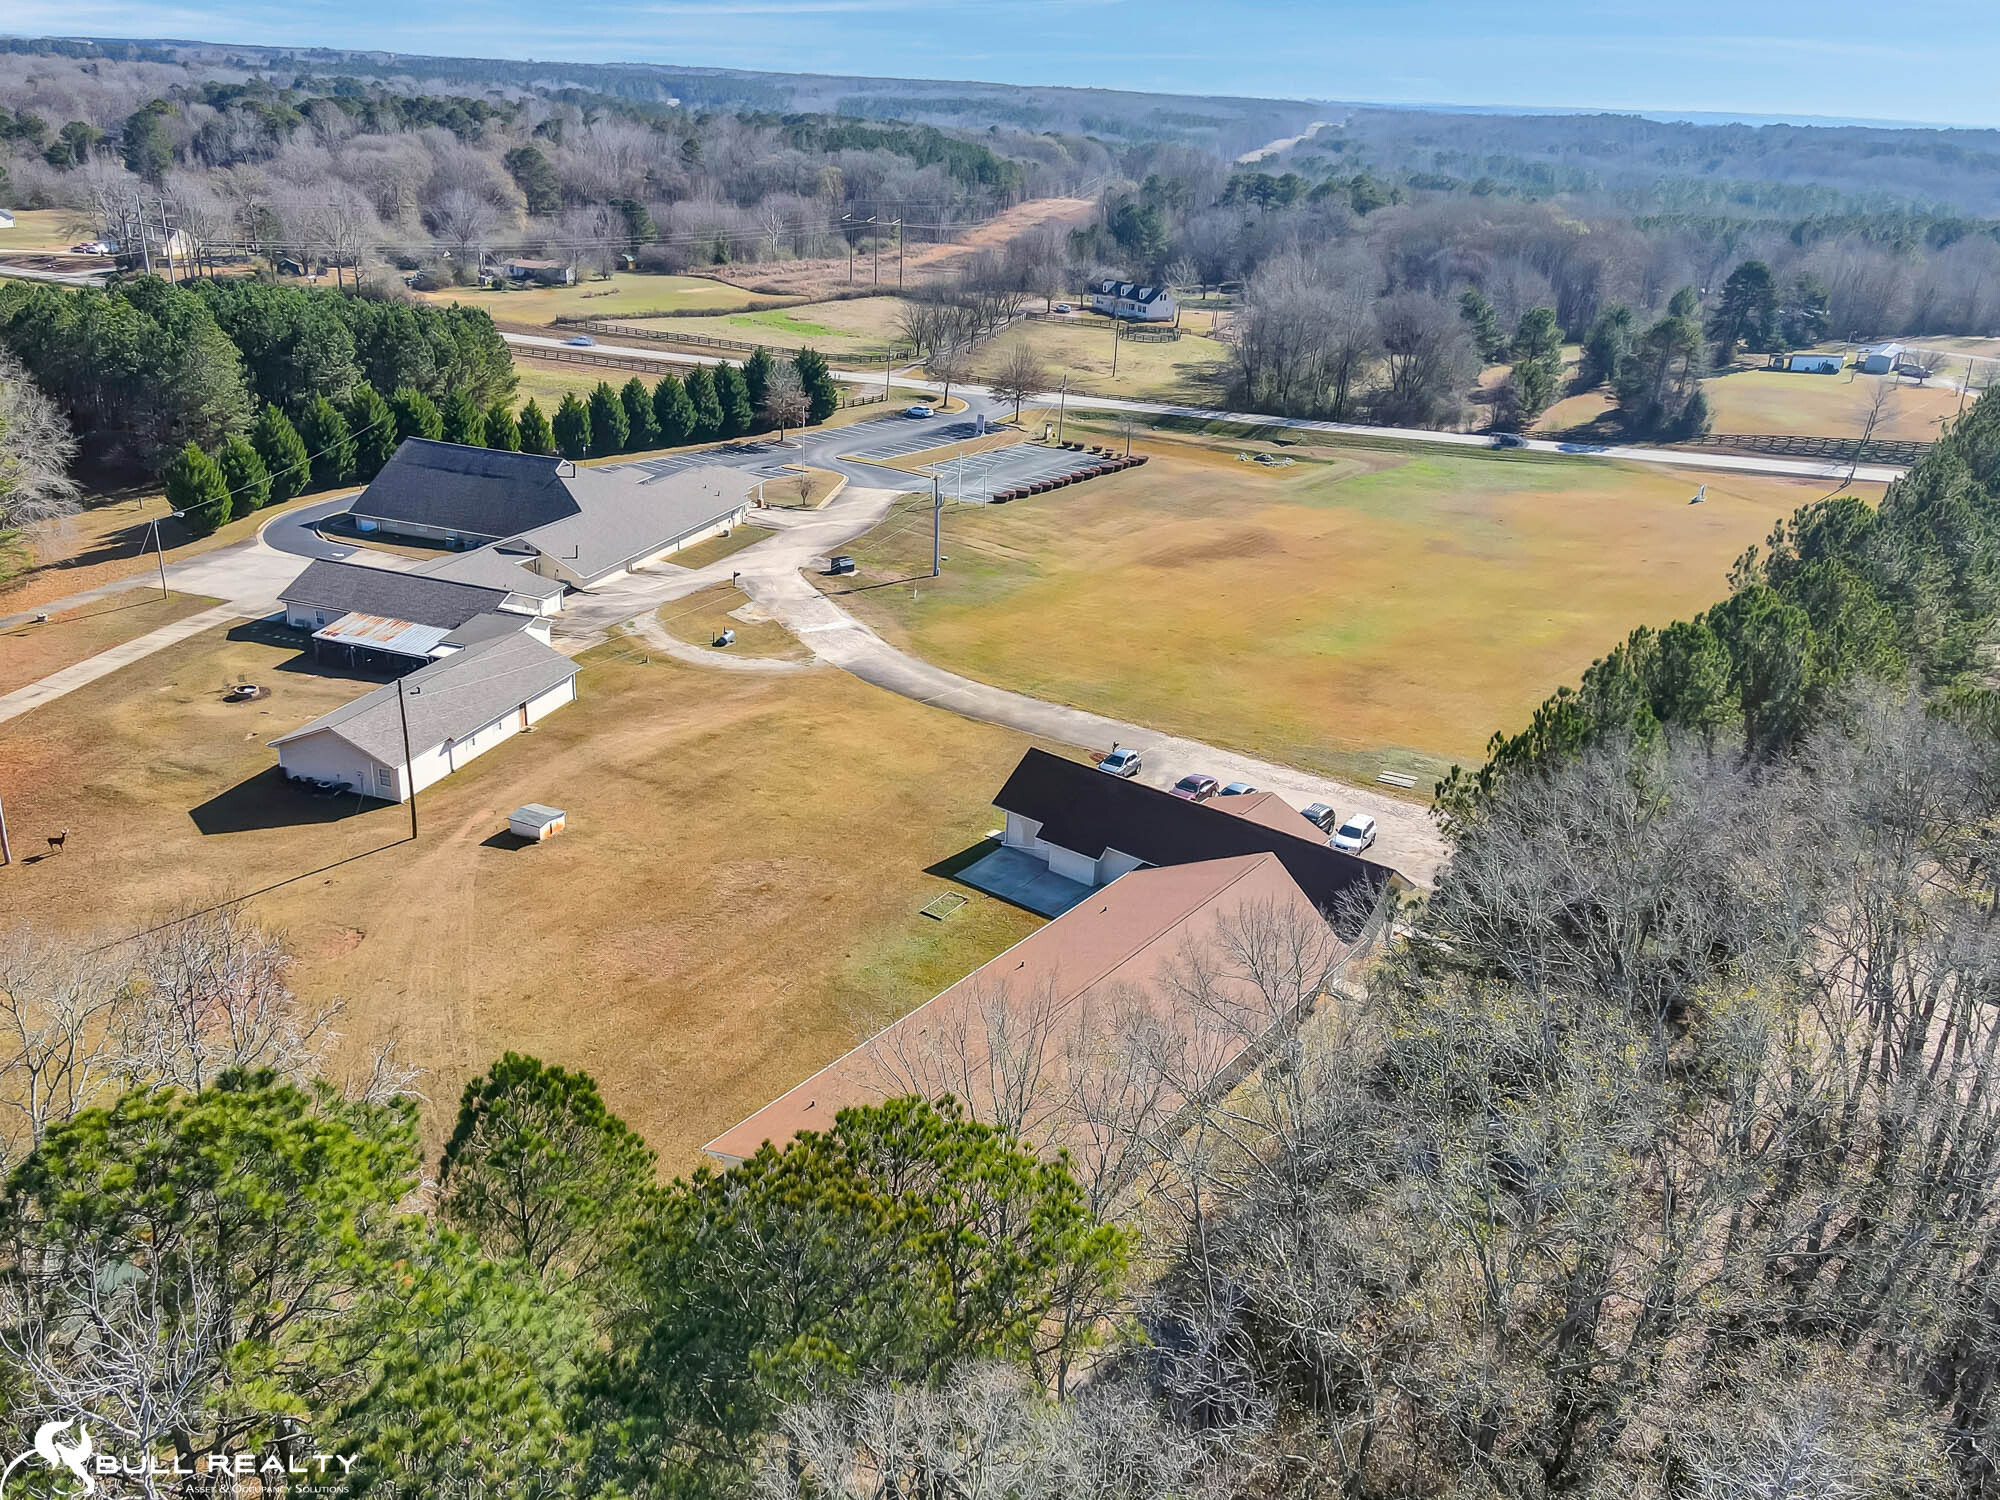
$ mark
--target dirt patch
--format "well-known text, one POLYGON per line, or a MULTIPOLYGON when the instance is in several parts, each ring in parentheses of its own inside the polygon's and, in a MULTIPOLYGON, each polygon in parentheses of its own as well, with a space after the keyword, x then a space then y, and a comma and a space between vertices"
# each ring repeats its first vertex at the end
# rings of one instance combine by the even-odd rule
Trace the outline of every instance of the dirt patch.
MULTIPOLYGON (((940 279, 954 272, 963 258, 1004 245, 1011 239, 1047 224, 1066 228, 1086 221, 1098 211, 1094 199, 1048 198, 1021 203, 983 224, 941 243, 909 243, 904 248, 902 263, 904 286, 940 279)), ((822 299, 849 290, 850 259, 843 257, 775 263, 748 263, 715 269, 710 275, 726 284, 771 295, 822 299)), ((893 246, 885 243, 881 260, 882 280, 876 287, 873 255, 854 257, 854 275, 867 277, 869 291, 895 292, 893 246)))
POLYGON ((1262 557, 1282 551, 1286 541, 1276 533, 1257 527, 1236 527, 1209 541, 1199 540, 1142 554, 1137 560, 1143 566, 1165 569, 1186 568, 1217 560, 1262 557))

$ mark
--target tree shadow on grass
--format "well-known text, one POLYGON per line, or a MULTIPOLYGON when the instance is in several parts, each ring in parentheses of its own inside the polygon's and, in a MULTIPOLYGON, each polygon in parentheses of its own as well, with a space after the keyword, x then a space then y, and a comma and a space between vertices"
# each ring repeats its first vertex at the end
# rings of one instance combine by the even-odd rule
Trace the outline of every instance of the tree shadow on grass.
POLYGON ((202 835, 211 835, 327 824, 344 821, 374 808, 391 805, 350 791, 329 797, 292 784, 278 767, 272 765, 190 810, 190 817, 202 835))

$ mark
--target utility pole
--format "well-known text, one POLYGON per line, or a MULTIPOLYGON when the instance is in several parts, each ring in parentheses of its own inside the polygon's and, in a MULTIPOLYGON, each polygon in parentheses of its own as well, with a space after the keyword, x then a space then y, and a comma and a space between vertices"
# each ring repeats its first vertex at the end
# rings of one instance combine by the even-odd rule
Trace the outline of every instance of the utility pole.
POLYGON ((1111 377, 1116 380, 1120 337, 1120 323, 1114 312, 1111 319, 1114 337, 1114 354, 1111 377))
POLYGON ((1062 443, 1064 418, 1066 413, 1066 393, 1068 372, 1064 371, 1059 396, 1059 417, 1056 436, 1058 444, 1062 443))
MULTIPOLYGON (((153 269, 150 253, 149 233, 142 202, 135 196, 133 200, 134 210, 133 216, 139 230, 145 274, 152 275, 153 269)), ((121 242, 121 250, 126 250, 127 246, 121 242)))
POLYGON ((934 520, 933 553, 933 578, 941 576, 941 519, 942 501, 940 477, 933 473, 933 516, 934 520))
MULTIPOLYGON (((873 254, 873 284, 879 288, 880 280, 880 254, 879 233, 870 236, 873 254)), ((871 220, 871 225, 875 221, 871 220)))
POLYGON ((404 768, 410 812, 410 837, 413 842, 418 838, 417 798, 409 736, 403 679, 399 676, 397 680, 397 697, 405 761, 404 768))
POLYGON ((11 846, 9 841, 4 811, 4 804, 0 802, 0 866, 12 865, 11 846))
POLYGON ((897 233, 897 286, 899 295, 903 292, 904 284, 904 253, 905 239, 904 218, 899 212, 899 217, 894 221, 897 233))

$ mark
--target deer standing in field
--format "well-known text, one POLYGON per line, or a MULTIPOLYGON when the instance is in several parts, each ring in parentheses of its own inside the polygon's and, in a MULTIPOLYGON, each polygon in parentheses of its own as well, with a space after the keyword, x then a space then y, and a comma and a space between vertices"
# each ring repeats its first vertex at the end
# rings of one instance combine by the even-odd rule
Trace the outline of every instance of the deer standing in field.
POLYGON ((63 852, 70 831, 65 827, 59 834, 47 837, 47 842, 52 853, 58 853, 63 852))

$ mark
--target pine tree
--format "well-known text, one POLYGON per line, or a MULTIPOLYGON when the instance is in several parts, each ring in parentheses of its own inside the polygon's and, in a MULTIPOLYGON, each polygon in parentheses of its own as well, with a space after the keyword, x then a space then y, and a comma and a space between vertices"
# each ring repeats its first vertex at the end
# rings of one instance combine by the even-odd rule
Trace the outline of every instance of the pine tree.
POLYGON ((606 381, 600 381, 593 389, 589 402, 589 451, 594 457, 624 452, 630 435, 629 424, 624 406, 617 393, 606 381))
POLYGON ((181 513, 187 527, 195 536, 207 536, 231 518, 232 508, 228 485, 217 461, 192 442, 188 442, 165 471, 165 495, 170 508, 181 513))
POLYGON ((690 371, 683 381, 687 396, 693 410, 693 421, 690 435, 691 441, 704 442, 712 440, 720 435, 723 415, 713 378, 707 368, 698 366, 690 371))
POLYGON ((724 362, 714 369, 714 378, 721 417, 721 436, 733 438, 748 433, 754 423, 754 410, 750 402, 746 380, 740 367, 724 362))
POLYGON ((794 364, 809 401, 811 422, 818 423, 826 420, 839 408, 839 393, 826 361, 818 352, 809 348, 802 348, 794 359, 794 364))
POLYGON ((347 421, 328 398, 321 395, 308 404, 299 425, 299 434, 310 456, 312 482, 319 489, 338 487, 354 472, 355 446, 347 421))
POLYGON ((346 415, 355 441, 355 478, 364 481, 372 479, 392 457, 400 442, 396 419, 388 403, 373 386, 364 382, 355 385, 347 403, 346 415))
POLYGON ((629 451, 645 451, 659 446, 657 425, 654 415, 652 395, 639 377, 634 375, 620 391, 620 399, 625 411, 629 431, 626 445, 629 451))
POLYGON ((521 444, 520 430, 505 398, 494 401, 485 414, 485 447, 501 451, 519 451, 521 444))
POLYGON ((265 465, 270 478, 269 503, 281 503, 302 492, 309 479, 308 451, 295 426, 276 405, 265 404, 251 433, 251 441, 265 465))
POLYGON ((531 398, 524 404, 519 420, 519 450, 528 454, 551 455, 557 451, 551 424, 535 400, 531 398))
POLYGON ((405 386, 397 389, 388 400, 395 414, 399 439, 418 438, 437 441, 443 438, 443 418, 434 402, 422 392, 412 387, 405 386))
POLYGON ((771 375, 774 365, 767 351, 760 346, 741 366, 750 405, 753 412, 760 414, 764 411, 771 375))
POLYGON ((216 454, 216 459, 231 497, 230 514, 236 516, 247 514, 265 505, 271 496, 271 475, 250 440, 240 435, 233 435, 226 439, 216 454))
POLYGON ((571 460, 579 460, 588 455, 591 446, 592 426, 590 413, 575 392, 566 393, 553 420, 552 430, 555 449, 571 460))
POLYGON ((671 374, 664 374, 656 384, 653 395, 653 406, 659 444, 665 447, 678 446, 691 441, 696 420, 695 413, 685 387, 679 378, 671 374))
POLYGON ((444 441, 455 444, 476 447, 485 445, 485 426, 484 411, 462 392, 452 396, 446 404, 443 414, 444 441))

